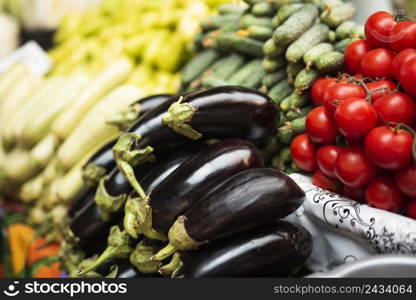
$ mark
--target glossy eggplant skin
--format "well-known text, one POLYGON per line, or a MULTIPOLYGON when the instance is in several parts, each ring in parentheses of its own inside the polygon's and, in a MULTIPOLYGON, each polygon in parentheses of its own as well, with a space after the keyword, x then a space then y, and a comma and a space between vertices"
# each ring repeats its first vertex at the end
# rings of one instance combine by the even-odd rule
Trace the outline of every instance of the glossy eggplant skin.
POLYGON ((258 149, 251 143, 247 141, 236 139, 230 139, 221 141, 201 151, 190 159, 185 162, 154 189, 150 195, 150 206, 152 209, 152 223, 153 229, 162 234, 167 234, 170 227, 179 215, 183 214, 187 210, 197 201, 207 194, 211 189, 229 177, 243 170, 263 167, 264 164, 263 159, 258 149))
POLYGON ((239 232, 269 223, 286 216, 293 212, 303 203, 305 195, 298 185, 287 175, 274 169, 263 168, 247 170, 241 172, 228 179, 199 201, 190 209, 185 214, 184 225, 187 232, 194 240, 201 242, 215 240, 239 232))
POLYGON ((152 95, 139 100, 133 104, 132 105, 136 104, 140 104, 140 115, 143 115, 161 105, 168 101, 171 98, 175 96, 171 94, 155 94, 157 95, 152 95))
POLYGON ((303 227, 283 221, 278 221, 228 238, 222 239, 214 243, 201 247, 201 249, 189 255, 183 260, 184 265, 180 273, 183 277, 193 278, 210 277, 289 277, 296 273, 304 264, 311 253, 313 245, 310 233, 303 227))

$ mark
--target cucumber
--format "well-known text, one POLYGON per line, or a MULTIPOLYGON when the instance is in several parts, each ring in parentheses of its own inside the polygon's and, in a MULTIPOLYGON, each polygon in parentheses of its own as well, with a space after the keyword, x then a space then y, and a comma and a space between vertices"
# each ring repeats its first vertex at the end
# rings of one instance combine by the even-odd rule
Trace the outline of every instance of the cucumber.
POLYGON ((286 72, 283 70, 280 71, 268 74, 265 75, 262 80, 262 84, 267 90, 271 88, 282 80, 286 78, 286 72))
POLYGON ((263 41, 265 41, 271 38, 273 34, 273 30, 271 28, 267 27, 260 26, 256 25, 251 25, 253 26, 249 26, 246 30, 243 31, 247 32, 247 36, 256 40, 263 41))
POLYGON ((330 32, 329 30, 328 37, 328 41, 332 43, 336 42, 337 38, 336 36, 336 32, 332 30, 330 32))
MULTIPOLYGON (((291 121, 291 127, 292 131, 296 134, 298 134, 302 133, 306 131, 306 116, 309 112, 308 111, 304 117, 297 118, 291 121)), ((307 107, 309 108, 305 108, 305 110, 312 110, 312 107, 307 107)))
POLYGON ((293 43, 290 45, 286 52, 286 57, 289 62, 296 63, 300 61, 308 50, 312 47, 326 40, 328 36, 329 31, 329 27, 324 24, 317 24, 308 30, 300 37, 293 43))
POLYGON ((346 38, 338 42, 334 45, 334 50, 340 52, 344 53, 345 49, 353 42, 361 39, 358 38, 346 38))
MULTIPOLYGON (((315 70, 313 69, 309 70, 305 69, 301 71, 300 71, 298 75, 296 77, 294 85, 297 91, 303 91, 311 87, 314 82, 319 78, 319 73, 315 70)), ((322 56, 326 56, 328 54, 326 54, 322 56)))
POLYGON ((223 86, 232 85, 226 81, 222 79, 217 78, 213 76, 210 76, 203 79, 202 78, 202 83, 204 87, 211 88, 221 86, 223 86))
POLYGON ((356 7, 351 3, 346 3, 342 5, 332 8, 328 8, 323 11, 321 15, 321 20, 326 24, 331 27, 336 27, 340 25, 342 23, 353 18, 356 12, 356 7))
POLYGON ((365 37, 365 32, 364 25, 361 25, 357 24, 353 31, 351 35, 351 37, 355 38, 364 39, 365 37))
POLYGON ((220 59, 212 65, 211 71, 216 78, 225 80, 227 79, 238 70, 239 70, 242 65, 244 64, 245 60, 245 58, 238 54, 234 53, 220 59))
POLYGON ((233 25, 237 23, 240 17, 238 15, 234 15, 228 14, 230 15, 222 15, 212 16, 205 19, 201 21, 200 25, 203 31, 206 32, 219 29, 225 26, 229 25, 233 25))
POLYGON ((344 61, 344 54, 336 51, 331 51, 319 57, 316 62, 316 67, 319 72, 324 73, 328 73, 342 69, 344 61))
POLYGON ((224 15, 231 14, 240 15, 245 12, 247 8, 243 5, 238 4, 226 3, 225 3, 218 6, 218 10, 219 14, 224 15))
POLYGON ((260 59, 255 59, 248 62, 241 67, 240 70, 230 77, 228 80, 231 84, 238 85, 240 85, 246 81, 251 76, 261 68, 262 70, 262 60, 260 59))
POLYGON ((273 30, 277 29, 280 25, 281 23, 279 19, 277 13, 272 19, 272 28, 273 30))
POLYGON ((303 93, 292 93, 292 95, 290 95, 289 100, 290 108, 293 109, 297 109, 303 106, 308 102, 309 98, 309 93, 305 93, 307 92, 303 93))
POLYGON ((351 37, 357 25, 357 23, 353 21, 349 20, 348 20, 339 25, 336 29, 336 36, 338 40, 342 40, 351 37))
POLYGON ((266 73, 261 64, 257 63, 252 66, 252 67, 250 75, 245 78, 240 83, 239 81, 239 85, 249 88, 257 88, 261 86, 262 80, 266 74, 266 73))
POLYGON ((294 80, 299 72, 305 68, 305 66, 303 62, 299 62, 295 64, 291 63, 288 64, 286 70, 288 77, 289 83, 293 84, 294 82, 294 80))
POLYGON ((294 3, 296 4, 289 4, 281 6, 278 11, 277 16, 278 19, 280 23, 284 23, 288 18, 296 12, 303 8, 304 4, 298 3, 294 3))
POLYGON ((268 17, 258 17, 254 16, 251 14, 244 14, 240 19, 239 26, 241 29, 245 29, 249 27, 250 26, 255 25, 272 28, 272 19, 268 17))
POLYGON ((214 63, 219 57, 219 53, 211 49, 209 49, 202 52, 196 56, 189 62, 184 66, 181 72, 181 79, 183 84, 187 84, 189 83, 198 77, 214 63))
POLYGON ((308 106, 308 107, 299 108, 291 109, 286 113, 286 119, 290 121, 297 119, 306 117, 313 108, 312 106, 308 106))
POLYGON ((268 73, 272 73, 285 67, 286 63, 286 61, 284 57, 279 57, 274 59, 264 58, 262 64, 264 70, 268 73))
POLYGON ((305 2, 317 5, 321 11, 327 8, 333 8, 339 6, 340 6, 344 3, 343 2, 342 0, 307 0, 303 1, 305 2))
POLYGON ((299 37, 308 29, 313 25, 319 14, 318 9, 313 5, 309 4, 305 4, 303 8, 296 12, 292 15, 280 26, 276 29, 273 35, 273 39, 276 45, 288 45, 299 37))
POLYGON ((252 6, 256 4, 265 1, 263 0, 244 0, 244 2, 250 6, 252 6))
POLYGON ((332 44, 328 43, 321 43, 317 45, 316 45, 306 52, 303 58, 307 68, 308 69, 313 66, 318 58, 322 55, 329 52, 334 50, 334 46, 332 44))
POLYGON ((278 105, 287 97, 292 94, 294 90, 291 84, 286 79, 281 81, 273 87, 272 88, 268 94, 269 97, 273 100, 276 105, 278 105))
POLYGON ((287 112, 290 108, 290 96, 287 97, 281 101, 279 106, 280 110, 280 111, 285 112, 287 112))
POLYGON ((275 45, 273 39, 268 39, 263 46, 263 52, 267 57, 272 58, 278 57, 282 54, 283 54, 286 48, 284 47, 280 47, 275 45))
POLYGON ((270 1, 275 8, 278 9, 285 5, 291 4, 300 3, 303 1, 301 0, 270 0, 270 1))
POLYGON ((252 7, 251 12, 254 16, 261 17, 273 17, 276 13, 276 11, 272 4, 271 4, 267 2, 259 2, 252 7))
POLYGON ((279 128, 277 136, 280 141, 285 144, 290 144, 295 135, 294 131, 287 125, 284 126, 279 128))
POLYGON ((242 37, 234 33, 223 33, 218 36, 217 41, 217 49, 224 51, 224 50, 233 51, 243 54, 255 57, 263 57, 263 44, 260 42, 250 38, 246 37, 242 37))

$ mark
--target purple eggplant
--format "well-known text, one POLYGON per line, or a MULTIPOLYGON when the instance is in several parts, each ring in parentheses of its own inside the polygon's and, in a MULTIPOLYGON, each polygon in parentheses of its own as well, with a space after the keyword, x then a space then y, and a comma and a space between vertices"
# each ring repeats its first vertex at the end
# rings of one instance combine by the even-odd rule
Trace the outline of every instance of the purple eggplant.
POLYGON ((177 219, 170 229, 168 235, 170 244, 157 254, 153 259, 162 260, 179 250, 191 250, 211 241, 266 224, 287 216, 294 211, 303 203, 305 194, 289 176, 274 169, 247 169, 226 180, 201 199, 187 211, 177 219))
POLYGON ((196 202, 202 198, 219 183, 243 170, 263 167, 264 163, 261 155, 257 148, 249 142, 237 139, 230 139, 221 141, 203 150, 185 162, 162 182, 152 190, 149 197, 144 200, 140 197, 129 197, 125 207, 125 213, 124 226, 126 230, 132 237, 136 237, 140 234, 144 234, 151 238, 164 238, 177 217, 186 211, 196 202))
POLYGON ((304 264, 311 253, 313 244, 310 233, 303 227, 283 221, 278 221, 268 225, 235 235, 231 237, 225 238, 211 244, 201 247, 201 249, 185 256, 182 262, 183 266, 179 272, 182 277, 192 278, 211 277, 288 277, 294 275, 304 264))

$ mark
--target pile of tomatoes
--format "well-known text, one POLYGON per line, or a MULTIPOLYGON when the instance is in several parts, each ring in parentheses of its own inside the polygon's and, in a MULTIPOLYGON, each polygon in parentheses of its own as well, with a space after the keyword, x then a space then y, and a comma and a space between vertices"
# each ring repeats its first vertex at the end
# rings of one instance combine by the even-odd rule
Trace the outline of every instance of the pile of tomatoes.
POLYGON ((370 17, 365 25, 366 39, 354 42, 345 51, 345 65, 347 73, 336 78, 327 77, 316 80, 311 91, 311 98, 317 107, 310 112, 306 119, 307 133, 296 137, 291 144, 292 159, 300 169, 313 172, 313 184, 380 209, 398 213, 404 212, 408 216, 416 219, 416 141, 415 137, 416 113, 416 63, 416 22, 407 21, 397 22, 388 12, 378 12, 370 17))

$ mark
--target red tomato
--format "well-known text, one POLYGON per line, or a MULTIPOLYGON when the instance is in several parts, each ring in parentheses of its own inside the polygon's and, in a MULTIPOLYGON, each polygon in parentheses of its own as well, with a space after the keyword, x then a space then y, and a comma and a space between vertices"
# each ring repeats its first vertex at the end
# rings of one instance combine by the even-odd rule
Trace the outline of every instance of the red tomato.
POLYGON ((384 11, 380 11, 375 13, 368 18, 365 27, 365 33, 367 39, 374 48, 379 47, 385 47, 389 46, 390 42, 390 36, 391 32, 396 24, 394 17, 389 13, 384 11))
POLYGON ((316 143, 326 144, 330 143, 334 143, 338 134, 338 130, 336 125, 332 117, 330 117, 323 106, 319 106, 312 110, 308 115, 306 119, 306 129, 309 136, 312 141, 316 143))
POLYGON ((405 195, 416 199, 416 165, 414 164, 406 168, 395 172, 395 179, 400 189, 405 195))
POLYGON ((410 21, 404 21, 396 24, 391 32, 390 39, 391 39, 390 48, 396 52, 399 52, 405 49, 410 48, 416 48, 416 22, 410 21))
POLYGON ((361 72, 361 61, 365 54, 366 54, 373 49, 369 42, 366 40, 359 40, 352 43, 347 47, 345 51, 344 62, 349 74, 356 74, 361 72))
POLYGON ((378 114, 380 123, 393 122, 406 124, 410 126, 414 125, 416 121, 416 104, 410 97, 403 93, 399 92, 396 92, 389 95, 380 98, 375 101, 373 105, 378 114))
POLYGON ((330 191, 334 193, 339 193, 341 190, 342 185, 341 184, 338 180, 325 176, 319 169, 317 170, 316 170, 312 177, 312 182, 314 185, 326 190, 330 191))
POLYGON ((366 157, 363 150, 359 147, 348 147, 342 149, 338 156, 335 167, 335 172, 339 180, 346 185, 350 187, 356 188, 363 187, 366 185, 375 177, 377 169, 366 157))
POLYGON ((410 217, 411 218, 416 219, 416 199, 413 199, 409 201, 407 206, 406 209, 406 216, 410 217))
POLYGON ((307 171, 315 171, 317 168, 317 146, 313 143, 312 143, 307 134, 303 134, 298 136, 292 141, 291 148, 291 155, 294 162, 299 169, 307 171))
POLYGON ((377 208, 393 212, 398 212, 403 209, 406 201, 406 198, 402 194, 399 189, 397 185, 391 177, 386 175, 378 177, 372 181, 366 189, 366 200, 368 204, 373 206, 377 208))
POLYGON ((339 100, 344 100, 349 98, 356 97, 365 98, 367 94, 363 87, 359 85, 352 83, 341 82, 336 84, 329 87, 326 91, 324 95, 324 104, 326 101, 339 100))
POLYGON ((322 147, 318 150, 317 157, 317 161, 319 168, 322 172, 322 173, 331 178, 337 178, 337 177, 335 173, 335 166, 338 156, 342 149, 340 147, 333 145, 326 145, 322 147))
POLYGON ((389 79, 393 78, 393 74, 392 65, 395 56, 391 50, 379 48, 379 49, 372 50, 366 54, 364 56, 361 62, 361 67, 362 73, 365 77, 378 78, 384 78, 389 79))
POLYGON ((388 170, 396 170, 407 167, 410 163, 412 159, 412 152, 413 136, 408 132, 403 130, 390 128, 386 126, 382 126, 374 129, 367 135, 364 142, 365 152, 371 162, 378 166, 388 170))
POLYGON ((354 188, 344 185, 342 189, 342 194, 343 196, 356 201, 359 202, 363 203, 365 200, 365 188, 354 188))
POLYGON ((319 78, 312 86, 311 91, 311 98, 314 104, 317 106, 323 105, 324 101, 324 95, 327 89, 333 85, 335 85, 338 79, 329 77, 319 78))
POLYGON ((366 84, 371 93, 371 100, 373 101, 377 100, 377 99, 389 94, 393 91, 397 89, 397 85, 395 82, 388 80, 378 80, 380 81, 371 82, 367 84, 366 84))
POLYGON ((400 80, 401 76, 401 70, 404 63, 405 63, 416 56, 416 49, 405 49, 398 54, 393 61, 392 65, 393 73, 394 77, 398 80, 400 80))
POLYGON ((364 99, 360 98, 351 98, 344 101, 340 104, 336 110, 335 115, 335 121, 338 127, 340 132, 346 137, 351 140, 358 140, 362 138, 376 126, 377 120, 377 114, 375 110, 371 104, 364 99))
POLYGON ((409 94, 414 97, 416 97, 416 83, 415 85, 416 79, 416 57, 413 57, 407 61, 402 64, 402 67, 400 73, 400 82, 404 90, 409 94))

